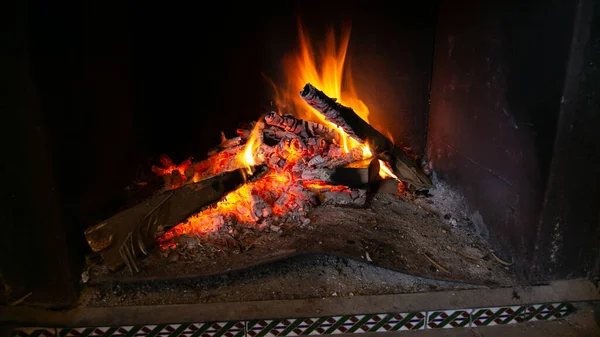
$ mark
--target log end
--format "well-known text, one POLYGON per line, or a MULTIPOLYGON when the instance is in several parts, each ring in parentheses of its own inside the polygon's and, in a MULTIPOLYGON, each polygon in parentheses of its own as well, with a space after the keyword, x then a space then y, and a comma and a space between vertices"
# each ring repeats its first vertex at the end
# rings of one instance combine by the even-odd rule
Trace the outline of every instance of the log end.
POLYGON ((107 222, 103 222, 89 228, 85 230, 84 234, 91 249, 95 252, 99 252, 111 246, 114 236, 110 233, 105 230, 107 226, 107 222))

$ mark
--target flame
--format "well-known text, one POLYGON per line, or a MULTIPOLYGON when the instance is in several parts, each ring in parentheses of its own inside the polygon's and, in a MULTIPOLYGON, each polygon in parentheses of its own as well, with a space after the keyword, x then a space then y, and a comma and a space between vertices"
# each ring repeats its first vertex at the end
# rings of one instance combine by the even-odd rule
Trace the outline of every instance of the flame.
POLYGON ((261 144, 261 138, 262 130, 264 126, 260 120, 255 125, 246 144, 245 148, 242 154, 241 158, 238 158, 241 162, 246 168, 248 173, 252 175, 252 169, 256 162, 254 156, 261 144))
POLYGON ((368 122, 369 109, 363 101, 358 98, 352 78, 350 67, 345 67, 351 29, 350 25, 343 27, 340 42, 337 41, 335 32, 331 27, 327 33, 325 43, 317 54, 307 33, 299 20, 298 25, 300 49, 296 54, 287 56, 284 60, 285 73, 291 83, 286 91, 293 100, 296 111, 302 114, 304 118, 316 117, 322 120, 323 117, 307 105, 298 95, 299 88, 303 88, 306 83, 311 83, 330 97, 336 98, 339 103, 351 107, 363 119, 368 122))
POLYGON ((391 169, 387 163, 381 160, 379 160, 380 168, 379 174, 381 178, 391 178, 395 179, 399 181, 399 178, 393 173, 391 169))
POLYGON ((303 119, 315 121, 338 131, 342 148, 345 154, 357 147, 363 148, 363 152, 367 152, 368 148, 358 140, 350 137, 337 125, 325 120, 324 116, 306 104, 298 94, 299 89, 304 87, 305 83, 311 83, 330 97, 336 98, 339 103, 350 107, 363 119, 368 122, 369 109, 363 101, 357 95, 352 78, 350 67, 345 66, 351 30, 349 25, 342 29, 340 41, 336 40, 336 35, 333 29, 328 30, 324 46, 317 52, 313 47, 309 37, 302 25, 298 20, 299 42, 299 50, 295 53, 284 58, 284 71, 289 82, 283 93, 279 87, 274 86, 276 94, 276 101, 279 107, 292 106, 294 113, 303 119))
MULTIPOLYGON (((356 114, 368 123, 369 110, 365 103, 359 98, 354 85, 351 73, 351 69, 346 63, 347 53, 351 30, 351 26, 346 26, 342 29, 340 42, 336 41, 336 35, 333 29, 328 30, 325 43, 318 53, 314 49, 308 34, 304 29, 300 21, 298 21, 299 41, 300 47, 298 52, 292 55, 288 55, 284 60, 284 68, 289 84, 283 95, 276 89, 278 105, 292 105, 295 111, 302 118, 318 122, 338 131, 340 137, 342 150, 346 153, 357 147, 361 148, 363 155, 363 159, 371 158, 373 155, 368 145, 362 143, 346 134, 339 126, 326 120, 323 115, 306 104, 298 94, 298 89, 303 88, 306 83, 310 83, 321 90, 329 97, 336 98, 339 103, 352 108, 356 114)), ((380 160, 380 177, 397 179, 387 164, 380 160)))

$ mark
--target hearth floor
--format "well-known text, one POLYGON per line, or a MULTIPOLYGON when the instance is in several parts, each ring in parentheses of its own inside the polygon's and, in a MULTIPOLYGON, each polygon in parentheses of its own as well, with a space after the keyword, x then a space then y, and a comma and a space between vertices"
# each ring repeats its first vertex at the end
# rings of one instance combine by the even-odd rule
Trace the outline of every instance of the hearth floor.
POLYGON ((305 299, 313 298, 395 294, 464 289, 488 289, 486 286, 436 280, 413 276, 379 267, 371 263, 327 255, 311 255, 296 257, 235 272, 207 277, 162 281, 120 282, 105 282, 84 287, 81 298, 81 304, 88 306, 106 306, 205 303, 247 301, 305 299))
MULTIPOLYGON (((394 286, 403 273, 425 279, 490 286, 510 286, 516 283, 512 267, 513 258, 494 251, 482 233, 477 232, 477 215, 470 217, 456 208, 444 212, 442 201, 431 198, 408 201, 392 194, 376 194, 366 207, 357 207, 322 205, 307 213, 311 223, 306 224, 296 219, 286 219, 278 226, 265 230, 243 225, 197 237, 187 237, 174 249, 162 250, 156 247, 146 256, 138 260, 139 272, 133 273, 126 268, 113 272, 101 263, 88 265, 82 278, 92 285, 115 282, 166 281, 204 277, 222 279, 230 276, 220 276, 264 266, 263 273, 269 273, 269 267, 278 262, 285 264, 291 259, 317 255, 338 256, 346 262, 325 262, 332 270, 324 270, 319 266, 324 262, 288 267, 280 265, 286 272, 276 272, 271 285, 284 284, 286 278, 302 279, 303 275, 312 275, 310 282, 305 285, 299 284, 285 293, 297 294, 297 288, 308 288, 313 296, 356 293, 375 287, 375 293, 411 291, 414 281, 400 282, 401 287, 394 286), (327 287, 348 275, 357 275, 355 280, 346 282, 347 286, 327 287), (366 272, 362 271, 372 265, 390 270, 376 269, 366 272), (380 275, 369 280, 364 274, 380 275)), ((420 281, 416 290, 439 287, 441 283, 420 281)), ((259 291, 261 297, 272 296, 274 290, 267 294, 259 291)), ((243 291, 250 295, 256 291, 243 291)))

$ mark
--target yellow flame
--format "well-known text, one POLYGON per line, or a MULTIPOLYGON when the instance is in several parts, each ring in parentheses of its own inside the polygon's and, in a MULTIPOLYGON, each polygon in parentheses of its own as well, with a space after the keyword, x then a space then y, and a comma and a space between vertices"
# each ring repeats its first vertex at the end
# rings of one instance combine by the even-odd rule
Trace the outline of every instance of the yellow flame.
POLYGON ((387 163, 381 160, 379 160, 380 168, 379 174, 381 178, 392 178, 398 180, 400 179, 393 173, 391 169, 387 163))
MULTIPOLYGON (((298 22, 299 42, 299 50, 295 54, 287 56, 284 60, 285 74, 289 81, 288 86, 283 94, 276 86, 276 99, 280 106, 293 106, 294 112, 304 119, 314 121, 325 125, 339 132, 341 146, 345 154, 357 147, 361 149, 364 159, 371 158, 373 154, 368 145, 362 143, 346 134, 338 125, 325 120, 324 116, 305 103, 297 92, 306 84, 310 83, 332 98, 336 98, 339 103, 352 108, 356 114, 368 123, 369 110, 365 103, 358 97, 353 81, 350 67, 345 66, 351 30, 349 25, 342 28, 340 40, 338 42, 334 29, 329 29, 326 36, 325 44, 317 52, 314 48, 307 33, 300 22, 298 22)), ((380 177, 398 179, 387 164, 380 160, 380 177)))
POLYGON ((336 98, 339 103, 350 107, 363 119, 368 122, 369 109, 363 101, 359 99, 352 80, 350 68, 345 66, 351 28, 347 26, 342 29, 340 41, 337 41, 334 29, 329 29, 323 46, 317 53, 313 47, 309 38, 301 23, 298 21, 299 41, 299 51, 293 55, 288 55, 284 60, 284 67, 286 76, 290 83, 283 94, 276 89, 276 98, 280 106, 290 105, 294 107, 294 112, 304 119, 314 121, 325 125, 337 131, 340 136, 340 144, 345 154, 357 147, 362 148, 364 154, 367 150, 365 145, 347 135, 339 126, 325 120, 324 116, 306 104, 298 94, 306 83, 310 83, 332 98, 336 98))
POLYGON ((255 154, 260 146, 260 135, 262 132, 262 122, 260 121, 255 124, 255 125, 252 131, 248 140, 247 140, 245 148, 242 154, 241 158, 238 159, 246 168, 249 174, 252 174, 253 166, 256 166, 255 154))

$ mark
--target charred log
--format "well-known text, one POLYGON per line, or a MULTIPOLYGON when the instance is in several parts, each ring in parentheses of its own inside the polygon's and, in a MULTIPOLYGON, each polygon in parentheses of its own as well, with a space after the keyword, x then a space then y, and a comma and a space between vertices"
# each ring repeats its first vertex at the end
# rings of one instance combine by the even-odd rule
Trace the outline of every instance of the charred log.
POLYGON ((216 154, 220 151, 222 150, 231 148, 239 145, 243 142, 241 136, 238 136, 228 139, 222 131, 221 133, 221 143, 216 147, 210 150, 208 153, 209 156, 212 156, 216 154))
POLYGON ((397 147, 386 137, 361 118, 350 108, 337 103, 335 99, 329 97, 309 83, 305 85, 304 89, 300 94, 304 101, 323 115, 327 121, 333 123, 342 129, 351 137, 364 143, 368 140, 372 147, 376 155, 389 163, 395 175, 401 180, 410 183, 419 188, 427 188, 432 186, 431 180, 422 171, 415 161, 402 150, 397 147))
POLYGON ((92 250, 100 254, 108 267, 112 270, 116 270, 126 264, 131 271, 138 271, 136 257, 142 254, 146 254, 149 248, 154 245, 156 232, 160 228, 168 228, 176 225, 202 208, 219 200, 226 194, 245 182, 246 176, 244 170, 235 170, 193 184, 189 184, 175 190, 162 193, 117 214, 103 222, 88 228, 85 232, 86 239, 92 250))
POLYGON ((379 174, 380 168, 380 164, 378 159, 377 158, 373 158, 369 164, 368 169, 368 191, 372 193, 378 190, 381 183, 381 178, 379 174))
POLYGON ((346 165, 335 167, 331 175, 329 182, 333 184, 339 185, 343 185, 348 186, 354 188, 364 188, 369 182, 369 166, 371 162, 370 158, 365 160, 363 160, 352 162, 346 165))
POLYGON ((278 127, 288 132, 304 138, 319 136, 328 141, 330 141, 337 138, 337 133, 336 131, 321 124, 302 120, 288 114, 284 115, 280 115, 276 112, 272 111, 265 116, 265 120, 266 124, 278 127))

